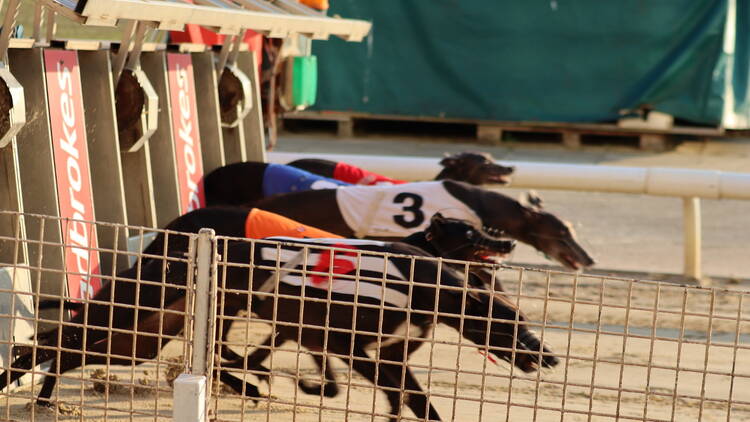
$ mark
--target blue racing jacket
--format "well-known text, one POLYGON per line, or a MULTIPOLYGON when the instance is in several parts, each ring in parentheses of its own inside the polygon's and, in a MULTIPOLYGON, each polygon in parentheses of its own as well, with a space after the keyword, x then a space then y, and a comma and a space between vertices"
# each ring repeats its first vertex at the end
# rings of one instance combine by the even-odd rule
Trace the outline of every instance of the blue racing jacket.
POLYGON ((266 197, 276 194, 310 190, 336 188, 340 186, 351 186, 348 183, 317 175, 291 166, 279 164, 269 164, 264 172, 263 181, 263 193, 266 197))

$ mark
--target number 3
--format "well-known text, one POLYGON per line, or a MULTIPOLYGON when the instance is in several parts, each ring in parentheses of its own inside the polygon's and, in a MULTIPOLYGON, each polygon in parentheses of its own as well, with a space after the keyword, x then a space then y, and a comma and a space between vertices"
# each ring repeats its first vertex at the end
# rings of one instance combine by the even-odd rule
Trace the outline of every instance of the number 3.
POLYGON ((414 228, 419 226, 424 222, 425 218, 424 213, 420 210, 424 202, 422 196, 408 192, 402 192, 395 196, 394 201, 395 204, 399 204, 403 203, 407 200, 411 200, 411 204, 403 206, 402 210, 411 214, 413 217, 408 220, 402 215, 394 215, 393 218, 397 224, 405 228, 414 228))

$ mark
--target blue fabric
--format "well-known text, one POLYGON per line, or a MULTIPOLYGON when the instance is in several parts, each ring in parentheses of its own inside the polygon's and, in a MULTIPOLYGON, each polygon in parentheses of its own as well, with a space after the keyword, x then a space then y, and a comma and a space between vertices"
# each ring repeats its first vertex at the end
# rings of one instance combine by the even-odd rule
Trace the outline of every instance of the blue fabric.
POLYGON ((344 182, 314 174, 291 166, 278 164, 269 164, 264 172, 263 183, 263 192, 264 196, 268 196, 276 194, 310 190, 334 188, 341 186, 349 186, 349 183, 344 182))

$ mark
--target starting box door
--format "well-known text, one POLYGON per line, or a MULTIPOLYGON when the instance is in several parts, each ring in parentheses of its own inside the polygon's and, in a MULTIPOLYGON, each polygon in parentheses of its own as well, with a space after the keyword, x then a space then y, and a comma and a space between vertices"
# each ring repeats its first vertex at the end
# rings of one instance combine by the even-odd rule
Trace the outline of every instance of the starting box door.
POLYGON ((96 228, 93 224, 75 220, 95 221, 87 144, 81 84, 77 53, 73 51, 45 49, 44 58, 50 125, 52 138, 58 201, 60 217, 72 219, 61 223, 69 295, 79 298, 90 297, 102 286, 99 276, 99 259, 96 228))
POLYGON ((172 129, 174 143, 181 213, 185 213, 205 206, 205 198, 203 184, 203 163, 196 102, 196 93, 191 54, 167 53, 167 59, 168 81, 169 87, 172 118, 172 129))

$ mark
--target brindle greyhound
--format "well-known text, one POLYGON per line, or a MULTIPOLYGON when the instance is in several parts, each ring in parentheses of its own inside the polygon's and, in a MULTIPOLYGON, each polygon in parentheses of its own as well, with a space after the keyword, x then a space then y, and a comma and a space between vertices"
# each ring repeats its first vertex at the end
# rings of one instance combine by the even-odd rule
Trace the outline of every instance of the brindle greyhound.
MULTIPOLYGON (((446 155, 439 163, 444 167, 434 180, 442 180, 447 179, 466 182, 474 185, 491 184, 507 184, 515 168, 496 164, 494 159, 489 153, 470 151, 446 155)), ((384 176, 364 170, 350 164, 322 159, 299 159, 289 163, 289 165, 329 178, 334 178, 348 183, 369 185, 380 182, 405 183, 402 181, 388 178, 384 176)))
MULTIPOLYGON (((360 192, 364 190, 388 191, 382 202, 392 207, 400 207, 402 212, 392 216, 393 232, 401 230, 407 234, 427 226, 425 215, 430 207, 436 208, 442 204, 427 201, 426 196, 434 193, 435 184, 440 184, 454 202, 451 206, 459 209, 461 215, 473 215, 490 231, 502 232, 506 236, 530 245, 571 269, 576 270, 594 265, 594 261, 576 241, 574 232, 570 224, 536 206, 525 206, 515 199, 495 191, 488 190, 465 183, 447 180, 439 182, 425 182, 383 187, 373 186, 363 187, 357 186, 335 189, 328 189, 300 192, 274 196, 255 202, 251 206, 282 215, 308 225, 346 237, 353 237, 359 228, 349 226, 342 212, 340 198, 354 188, 360 192), (424 188, 431 189, 429 193, 419 192, 424 188)), ((365 233, 363 237, 390 240, 394 237, 365 233)), ((357 218, 365 219, 368 211, 364 210, 358 215, 350 215, 348 219, 357 218)), ((387 220, 389 216, 380 214, 380 218, 387 220)), ((378 214, 380 210, 371 211, 378 214)))
MULTIPOLYGON (((406 323, 419 327, 423 342, 433 323, 432 312, 439 311, 438 320, 459 330, 462 336, 483 348, 488 345, 487 351, 527 372, 537 370, 539 366, 555 366, 558 362, 528 329, 514 306, 485 289, 465 289, 462 275, 446 266, 439 267, 434 261, 415 259, 403 255, 428 256, 423 250, 401 243, 380 243, 358 244, 359 252, 381 260, 388 259, 391 264, 377 263, 372 268, 396 268, 401 276, 383 276, 385 291, 405 302, 381 310, 375 307, 381 300, 364 294, 355 301, 352 295, 309 286, 303 289, 286 278, 293 275, 294 267, 280 277, 281 282, 269 290, 278 292, 277 300, 269 300, 261 293, 270 280, 277 280, 272 271, 256 265, 272 265, 282 256, 268 257, 278 252, 277 246, 257 242, 254 248, 247 242, 228 241, 222 252, 228 265, 222 265, 218 277, 226 282, 221 286, 232 293, 220 293, 218 309, 227 317, 246 309, 266 321, 303 322, 304 327, 278 326, 281 338, 302 338, 302 346, 315 351, 322 351, 327 339, 327 352, 344 358, 353 355, 350 365, 363 376, 385 388, 393 413, 397 414, 402 399, 397 391, 401 380, 405 380, 404 388, 413 392, 405 401, 417 416, 440 420, 406 365, 371 361, 364 350, 380 342, 378 332, 391 337, 406 323), (329 304, 318 301, 330 295, 337 301, 329 304), (255 266, 250 270, 246 264, 252 255, 255 266), (413 274, 413 282, 408 283, 402 274, 413 274), (325 336, 321 327, 336 328, 325 336), (464 315, 480 318, 462 320, 464 315), (379 252, 393 254, 384 258, 379 252)), ((59 367, 60 374, 79 367, 83 360, 83 353, 69 351, 81 348, 81 342, 85 339, 84 351, 105 353, 109 350, 110 357, 86 354, 86 363, 137 364, 154 357, 171 337, 159 339, 152 334, 177 335, 184 325, 182 314, 160 312, 158 304, 163 303, 167 309, 183 309, 184 296, 175 288, 186 280, 188 268, 184 260, 172 261, 169 266, 159 259, 147 259, 103 287, 67 325, 38 336, 37 352, 25 350, 11 365, 12 369, 0 375, 0 390, 38 364, 51 360, 53 369, 59 367), (130 307, 109 306, 111 300, 117 305, 134 305, 139 295, 138 306, 155 307, 139 309, 138 333, 118 333, 110 338, 111 327, 127 329, 132 322, 134 310, 130 307), (156 283, 157 294, 135 295, 135 278, 156 283), (127 291, 131 293, 130 300, 124 299, 114 292, 127 291)), ((37 402, 47 405, 56 381, 56 376, 47 376, 37 402)), ((332 244, 304 241, 314 261, 316 248, 332 244)), ((287 243, 281 247, 299 252, 301 243, 287 243)), ((169 256, 181 257, 187 251, 170 249, 169 256)), ((347 283, 345 274, 336 274, 334 283, 347 283)), ((398 359, 399 350, 383 350, 398 359)), ((139 283, 141 291, 150 284, 139 283)), ((396 362, 405 361, 403 356, 396 362)))
MULTIPOLYGON (((307 159, 295 161, 288 166, 258 162, 245 162, 231 164, 218 168, 204 177, 204 186, 207 206, 222 205, 244 205, 273 194, 284 193, 294 190, 305 190, 335 187, 336 184, 355 184, 360 181, 360 176, 354 176, 357 180, 353 182, 351 177, 345 177, 352 172, 340 172, 341 168, 357 169, 353 166, 324 160, 307 159), (294 180, 293 185, 289 186, 272 179, 282 179, 286 177, 294 180), (338 178, 336 173, 334 168, 339 168, 338 178), (297 172, 292 175, 286 176, 291 172, 297 172), (270 168, 274 173, 268 174, 270 168)), ((476 184, 492 183, 507 184, 514 168, 495 164, 490 155, 476 152, 466 152, 446 157, 440 163, 445 167, 434 180, 451 179, 476 184)), ((386 180, 383 176, 375 175, 377 180, 386 180)), ((359 170, 363 173, 375 174, 359 170)))

